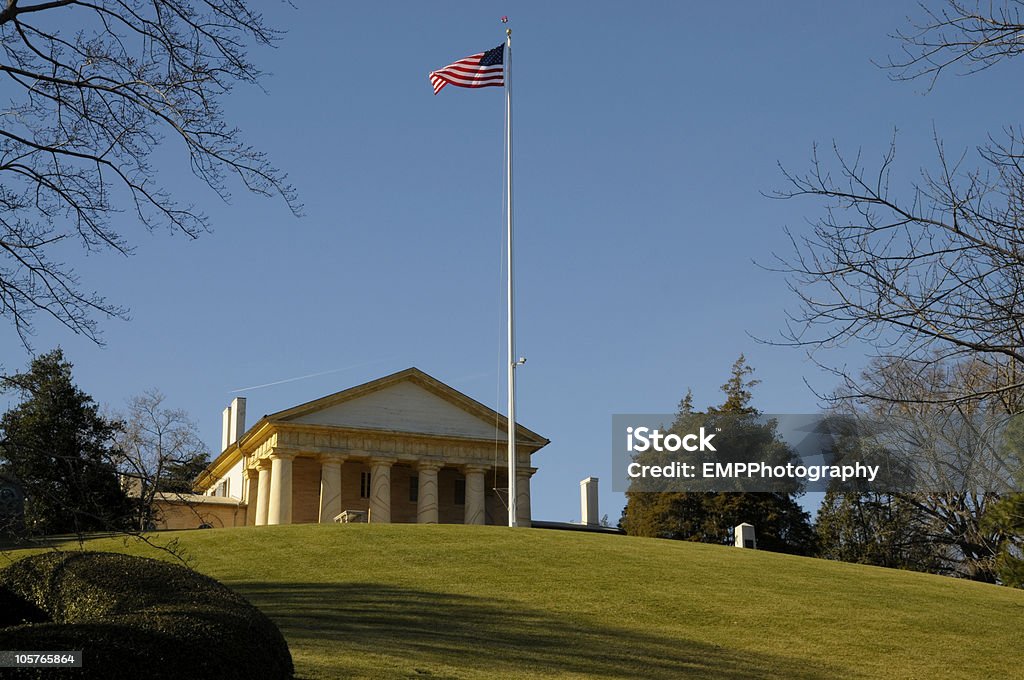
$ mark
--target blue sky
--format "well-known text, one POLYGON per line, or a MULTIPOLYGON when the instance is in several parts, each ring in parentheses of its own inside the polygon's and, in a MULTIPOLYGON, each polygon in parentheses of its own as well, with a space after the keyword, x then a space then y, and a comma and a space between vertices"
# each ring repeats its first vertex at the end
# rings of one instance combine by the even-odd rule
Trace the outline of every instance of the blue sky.
MULTIPOLYGON (((162 181, 170 190, 203 206, 215 230, 195 241, 120 224, 137 249, 133 256, 67 254, 87 285, 132 310, 131 322, 105 321, 102 349, 40 318, 33 344, 39 352, 62 345, 81 387, 112 408, 152 386, 192 414, 211 450, 219 445, 221 409, 238 393, 247 397, 250 419, 414 365, 486 404, 504 410, 501 262, 502 90, 447 88, 434 98, 427 72, 503 41, 503 13, 514 30, 518 349, 530 361, 519 373, 519 420, 552 440, 535 458, 534 517, 558 521, 579 518, 578 480, 590 475, 610 479, 612 413, 672 412, 689 386, 699 406, 717 402, 731 363, 743 351, 761 380, 754 403, 767 413, 815 412, 819 403, 804 381, 825 392, 835 385, 800 350, 757 343, 751 336, 775 338, 794 302, 783 277, 753 264, 790 251, 783 227, 803 234, 820 207, 809 201, 772 201, 762 194, 785 186, 777 165, 806 170, 812 144, 838 144, 874 165, 897 132, 897 188, 918 178, 918 167, 934 163, 933 130, 940 132, 951 155, 968 151, 1020 115, 1022 91, 1007 87, 1007 66, 967 78, 945 78, 928 94, 924 82, 895 83, 873 63, 900 49, 888 36, 917 11, 915 3, 740 2, 298 3, 264 2, 267 20, 288 32, 276 49, 256 49, 252 55, 269 74, 260 89, 238 88, 225 103, 230 117, 291 177, 305 206, 304 218, 293 218, 282 201, 247 195, 239 186, 227 205, 195 180, 172 145, 161 152, 162 181), (327 371, 331 373, 260 389, 234 390, 327 371)), ((9 371, 29 361, 12 330, 0 325, 0 364, 9 371)), ((850 367, 860 366, 872 348, 849 346, 821 358, 850 367)), ((624 499, 603 489, 601 510, 617 520, 624 499)))

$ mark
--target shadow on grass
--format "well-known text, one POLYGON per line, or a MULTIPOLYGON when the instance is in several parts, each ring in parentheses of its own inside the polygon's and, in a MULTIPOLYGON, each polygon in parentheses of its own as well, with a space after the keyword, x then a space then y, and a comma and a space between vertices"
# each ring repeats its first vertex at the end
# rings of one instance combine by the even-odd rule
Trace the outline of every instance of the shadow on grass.
MULTIPOLYGON (((232 587, 259 607, 281 627, 300 666, 299 655, 319 657, 324 678, 339 672, 357 673, 371 659, 390 663, 395 673, 413 677, 459 677, 454 669, 497 678, 516 672, 524 675, 573 673, 589 677, 670 678, 690 677, 739 678, 819 678, 850 674, 850 668, 809 667, 808 661, 780 655, 760 654, 634 630, 621 626, 533 609, 501 599, 448 594, 370 583, 324 584, 302 583, 241 583, 232 587), (444 675, 443 666, 457 675, 444 675)), ((296 668, 301 676, 307 669, 296 668)))
POLYGON ((122 532, 115 532, 96 532, 84 534, 70 534, 15 537, 0 535, 0 551, 6 552, 27 549, 38 549, 61 548, 74 544, 80 545, 85 542, 95 539, 107 538, 127 535, 122 532))

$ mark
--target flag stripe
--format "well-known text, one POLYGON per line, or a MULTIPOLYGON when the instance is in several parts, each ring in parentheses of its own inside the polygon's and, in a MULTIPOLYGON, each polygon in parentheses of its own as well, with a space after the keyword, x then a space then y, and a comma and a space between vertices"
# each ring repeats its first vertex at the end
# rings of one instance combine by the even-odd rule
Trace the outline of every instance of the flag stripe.
POLYGON ((495 74, 500 75, 504 72, 502 67, 487 67, 485 68, 453 65, 439 70, 438 73, 487 74, 495 74))
POLYGON ((502 72, 471 72, 445 69, 441 71, 435 72, 432 75, 454 78, 469 81, 479 79, 496 79, 501 80, 503 76, 502 72))
POLYGON ((480 83, 466 84, 442 78, 437 78, 433 81, 434 91, 435 94, 441 90, 445 85, 450 84, 461 87, 478 88, 494 86, 502 86, 504 82, 492 82, 480 83))
POLYGON ((472 55, 430 73, 429 77, 435 95, 449 83, 459 87, 474 88, 504 85, 504 74, 503 59, 504 45, 500 45, 494 49, 472 55))
POLYGON ((467 75, 452 73, 434 73, 431 78, 441 78, 453 83, 464 84, 464 86, 470 86, 475 83, 480 83, 487 82, 499 84, 503 84, 503 79, 501 74, 491 75, 467 75))

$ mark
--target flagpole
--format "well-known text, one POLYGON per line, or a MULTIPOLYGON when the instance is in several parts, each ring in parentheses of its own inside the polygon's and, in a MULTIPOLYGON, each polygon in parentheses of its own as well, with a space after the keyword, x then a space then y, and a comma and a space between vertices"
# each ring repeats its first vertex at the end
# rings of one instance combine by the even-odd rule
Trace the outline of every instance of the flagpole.
POLYGON ((505 111, 506 188, 507 264, 507 343, 508 429, 507 433, 508 449, 508 527, 518 527, 516 438, 515 395, 515 377, 516 361, 514 343, 514 298, 513 275, 513 218, 512 137, 511 80, 511 29, 507 27, 504 61, 505 111))

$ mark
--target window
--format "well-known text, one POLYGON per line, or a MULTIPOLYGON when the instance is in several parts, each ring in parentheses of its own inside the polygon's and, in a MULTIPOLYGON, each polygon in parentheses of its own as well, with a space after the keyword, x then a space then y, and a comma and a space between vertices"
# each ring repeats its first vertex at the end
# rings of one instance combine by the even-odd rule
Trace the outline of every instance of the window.
POLYGON ((466 491, 466 484, 465 479, 456 479, 454 489, 455 493, 454 501, 455 505, 465 505, 466 491))
POLYGON ((418 502, 418 476, 410 476, 409 495, 409 502, 418 502))
POLYGON ((361 473, 360 482, 360 498, 370 498, 370 491, 371 473, 366 471, 361 473))

